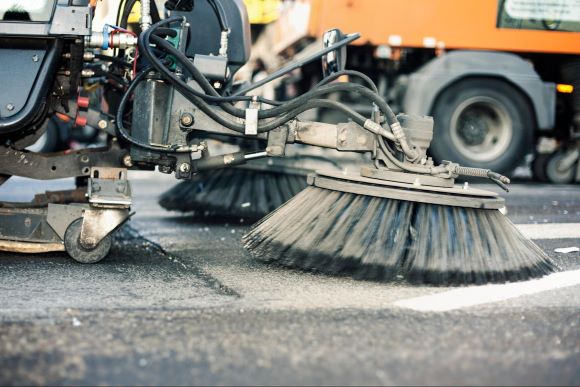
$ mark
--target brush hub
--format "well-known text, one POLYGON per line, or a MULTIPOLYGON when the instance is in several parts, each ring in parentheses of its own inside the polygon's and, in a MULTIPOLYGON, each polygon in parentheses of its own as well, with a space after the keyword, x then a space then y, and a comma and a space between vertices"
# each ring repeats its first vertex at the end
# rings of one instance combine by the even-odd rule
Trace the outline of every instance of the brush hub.
POLYGON ((308 184, 320 188, 362 195, 423 203, 469 208, 492 209, 499 209, 505 206, 505 200, 494 192, 465 186, 439 187, 415 183, 410 183, 382 180, 363 176, 359 173, 326 171, 317 171, 308 175, 308 184))

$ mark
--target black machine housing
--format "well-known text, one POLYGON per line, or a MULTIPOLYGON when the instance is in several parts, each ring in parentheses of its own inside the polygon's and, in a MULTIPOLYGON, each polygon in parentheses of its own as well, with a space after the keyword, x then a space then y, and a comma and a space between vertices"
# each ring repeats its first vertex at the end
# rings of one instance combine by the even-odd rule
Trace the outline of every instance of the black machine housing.
MULTIPOLYGON (((215 11, 207 0, 197 0, 193 2, 190 10, 173 10, 171 16, 184 16, 190 25, 185 54, 192 59, 199 55, 208 56, 217 56, 220 48, 221 27, 215 11)), ((230 30, 227 57, 227 65, 230 77, 249 60, 251 48, 251 37, 249 21, 243 0, 216 0, 222 4, 230 30)))
POLYGON ((44 5, 39 13, 31 14, 23 7, 13 6, 9 8, 0 6, 0 81, 1 85, 0 102, 0 138, 18 139, 43 122, 49 110, 58 111, 66 111, 65 101, 74 96, 79 83, 82 66, 83 46, 81 38, 91 33, 91 18, 88 0, 44 0, 44 5), (62 59, 66 52, 67 60, 62 59))

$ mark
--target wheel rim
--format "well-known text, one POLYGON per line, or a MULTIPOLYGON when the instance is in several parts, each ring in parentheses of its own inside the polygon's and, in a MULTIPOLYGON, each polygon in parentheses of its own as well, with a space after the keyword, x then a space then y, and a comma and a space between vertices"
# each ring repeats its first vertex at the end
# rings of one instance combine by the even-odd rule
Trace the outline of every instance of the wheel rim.
POLYGON ((563 171, 561 170, 560 165, 564 159, 566 155, 562 153, 558 154, 555 154, 548 162, 546 169, 546 173, 549 181, 553 183, 560 184, 567 184, 573 182, 575 175, 576 170, 574 165, 567 170, 563 171))
POLYGON ((506 151, 513 137, 513 130, 511 117, 503 105, 496 100, 485 96, 479 96, 470 98, 462 102, 455 110, 451 118, 450 132, 452 145, 465 157, 477 162, 487 162, 496 159, 506 151))

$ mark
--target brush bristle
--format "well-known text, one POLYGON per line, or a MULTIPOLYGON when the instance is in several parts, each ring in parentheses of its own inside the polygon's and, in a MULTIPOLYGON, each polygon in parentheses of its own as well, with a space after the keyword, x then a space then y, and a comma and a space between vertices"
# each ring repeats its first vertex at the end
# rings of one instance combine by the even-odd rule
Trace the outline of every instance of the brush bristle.
POLYGON ((196 175, 193 179, 180 183, 163 194, 159 200, 159 204, 166 209, 184 212, 190 212, 203 217, 213 216, 228 217, 239 217, 253 219, 259 218, 271 212, 293 197, 307 185, 305 176, 278 172, 235 168, 229 168, 196 175))
POLYGON ((497 283, 522 280, 542 276, 557 270, 557 266, 531 241, 525 238, 508 219, 497 210, 472 209, 411 202, 338 192, 309 186, 283 206, 256 224, 243 240, 246 248, 258 259, 291 267, 333 274, 351 275, 356 278, 388 281, 400 276, 413 283, 425 283, 437 285, 497 283))

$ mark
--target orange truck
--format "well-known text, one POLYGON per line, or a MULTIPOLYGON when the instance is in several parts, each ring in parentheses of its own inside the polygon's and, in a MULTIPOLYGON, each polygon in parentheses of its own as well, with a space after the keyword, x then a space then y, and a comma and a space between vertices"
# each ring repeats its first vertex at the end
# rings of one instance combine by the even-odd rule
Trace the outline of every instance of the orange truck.
MULTIPOLYGON (((281 57, 289 57, 310 45, 320 45, 317 40, 327 29, 338 28, 347 33, 360 32, 362 37, 348 49, 347 68, 359 70, 371 76, 395 108, 409 113, 435 116, 435 134, 432 146, 432 156, 436 159, 447 157, 460 163, 509 173, 522 163, 526 155, 533 155, 532 170, 537 179, 561 184, 580 180, 578 141, 580 134, 580 0, 295 0, 283 2, 278 19, 267 27, 269 54, 273 51, 281 57)), ((293 89, 307 89, 320 75, 319 64, 304 68, 299 78, 294 77, 293 89)))

